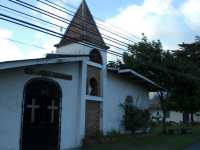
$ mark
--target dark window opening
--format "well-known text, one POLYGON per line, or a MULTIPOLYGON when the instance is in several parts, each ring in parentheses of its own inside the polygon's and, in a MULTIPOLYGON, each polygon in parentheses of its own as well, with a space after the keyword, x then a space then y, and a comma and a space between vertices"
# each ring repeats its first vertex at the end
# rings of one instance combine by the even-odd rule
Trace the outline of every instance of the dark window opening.
POLYGON ((95 49, 90 52, 90 56, 88 57, 90 57, 90 61, 100 64, 102 64, 102 58, 100 52, 96 49, 95 49))
POLYGON ((89 94, 92 96, 98 96, 99 95, 98 90, 98 82, 97 81, 94 77, 90 79, 89 84, 89 94))

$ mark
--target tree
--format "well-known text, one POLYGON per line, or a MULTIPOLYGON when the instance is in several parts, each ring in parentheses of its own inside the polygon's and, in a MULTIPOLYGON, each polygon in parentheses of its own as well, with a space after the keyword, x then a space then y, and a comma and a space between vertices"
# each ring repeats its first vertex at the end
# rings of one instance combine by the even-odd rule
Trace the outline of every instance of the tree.
POLYGON ((180 51, 177 51, 176 54, 177 55, 180 57, 184 58, 192 62, 200 67, 200 37, 198 36, 196 36, 195 41, 192 43, 187 44, 185 43, 179 44, 180 48, 180 51))
POLYGON ((150 119, 150 115, 148 111, 146 110, 141 110, 136 107, 136 106, 128 104, 129 103, 123 103, 125 104, 121 104, 122 110, 123 108, 123 114, 124 112, 122 122, 124 127, 127 131, 131 131, 132 134, 134 134, 136 130, 140 129, 145 128, 149 125, 150 119))
POLYGON ((176 61, 175 66, 176 64, 176 72, 177 72, 175 77, 176 85, 174 85, 173 90, 171 93, 171 103, 170 107, 176 110, 181 111, 185 113, 190 113, 191 115, 191 122, 193 122, 193 114, 200 110, 200 102, 199 98, 200 94, 200 46, 200 38, 198 37, 197 36, 194 42, 189 44, 184 44, 186 43, 179 44, 180 48, 180 50, 174 52, 174 57, 176 61))
MULTIPOLYGON (((144 34, 143 37, 141 41, 133 45, 130 45, 128 49, 130 53, 124 53, 123 57, 123 61, 119 63, 119 61, 115 63, 112 62, 110 65, 115 67, 117 66, 123 68, 123 67, 132 69, 155 81, 156 82, 161 85, 165 85, 167 84, 163 84, 168 80, 164 80, 163 78, 167 73, 167 71, 162 69, 162 65, 161 67, 164 52, 163 51, 162 45, 160 41, 155 41, 149 42, 146 36, 144 34)), ((166 133, 165 116, 166 118, 166 109, 164 100, 163 93, 162 91, 159 91, 160 99, 164 116, 163 119, 163 132, 166 133)))
POLYGON ((169 103, 167 104, 168 108, 164 108, 165 103, 161 97, 161 104, 163 104, 163 113, 164 115, 167 109, 175 110, 192 114, 191 116, 200 109, 200 102, 198 98, 200 95, 200 39, 198 36, 194 43, 188 44, 183 43, 179 45, 181 50, 173 51, 163 51, 162 45, 160 41, 148 41, 147 37, 143 35, 143 37, 141 41, 133 45, 129 45, 129 53, 124 53, 123 59, 120 63, 118 62, 113 64, 119 67, 131 68, 149 78, 164 87, 168 90, 168 95, 169 103))

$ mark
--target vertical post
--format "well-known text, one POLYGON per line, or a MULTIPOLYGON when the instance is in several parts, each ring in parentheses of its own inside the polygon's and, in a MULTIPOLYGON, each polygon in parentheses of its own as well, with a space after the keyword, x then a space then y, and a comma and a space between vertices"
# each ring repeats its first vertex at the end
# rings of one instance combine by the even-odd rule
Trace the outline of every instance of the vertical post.
MULTIPOLYGON (((83 61, 82 62, 80 66, 80 75, 81 73, 80 80, 80 84, 81 82, 80 89, 80 103, 79 107, 80 107, 79 115, 78 119, 79 118, 78 122, 79 128, 78 127, 79 134, 76 135, 78 135, 77 140, 80 141, 84 138, 85 134, 85 118, 86 96, 86 89, 87 73, 87 64, 85 60, 83 61)), ((82 144, 81 142, 80 144, 82 144)))
POLYGON ((102 89, 102 100, 103 98, 102 104, 102 108, 101 112, 102 110, 101 119, 101 127, 103 134, 105 134, 107 129, 106 128, 106 115, 107 117, 106 112, 107 114, 106 109, 107 111, 106 106, 106 104, 109 102, 105 100, 106 98, 106 92, 108 92, 107 89, 108 91, 107 86, 107 53, 105 52, 101 52, 101 53, 103 60, 103 64, 101 72, 102 72, 101 75, 102 80, 101 78, 102 87, 101 85, 102 89))
POLYGON ((164 98, 163 91, 160 91, 159 94, 160 101, 161 105, 162 113, 163 111, 162 125, 162 130, 163 134, 166 134, 167 132, 166 119, 166 110, 167 112, 164 98))

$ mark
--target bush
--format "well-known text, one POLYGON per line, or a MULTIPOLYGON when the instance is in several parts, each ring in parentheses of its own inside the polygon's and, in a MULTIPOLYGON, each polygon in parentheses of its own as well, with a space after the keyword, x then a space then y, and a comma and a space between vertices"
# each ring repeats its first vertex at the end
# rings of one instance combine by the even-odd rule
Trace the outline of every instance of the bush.
POLYGON ((148 111, 149 110, 142 110, 138 108, 135 106, 126 104, 122 104, 121 107, 122 107, 124 112, 123 117, 123 118, 122 122, 124 127, 127 131, 132 131, 130 132, 135 133, 135 131, 139 129, 146 128, 149 126, 150 120, 150 115, 148 111))
POLYGON ((122 134, 120 132, 115 130, 115 129, 111 130, 105 134, 107 135, 105 136, 112 137, 120 136, 122 134))

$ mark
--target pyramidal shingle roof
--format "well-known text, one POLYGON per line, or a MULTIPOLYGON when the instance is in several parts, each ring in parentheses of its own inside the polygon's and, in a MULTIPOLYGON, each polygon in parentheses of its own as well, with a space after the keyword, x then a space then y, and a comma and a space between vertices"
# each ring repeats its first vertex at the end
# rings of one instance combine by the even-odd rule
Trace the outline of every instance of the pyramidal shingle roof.
POLYGON ((58 47, 60 47, 76 42, 82 42, 86 43, 91 44, 94 46, 105 49, 108 49, 100 33, 92 15, 85 1, 86 0, 83 0, 73 18, 66 31, 59 44, 55 45, 58 47))

